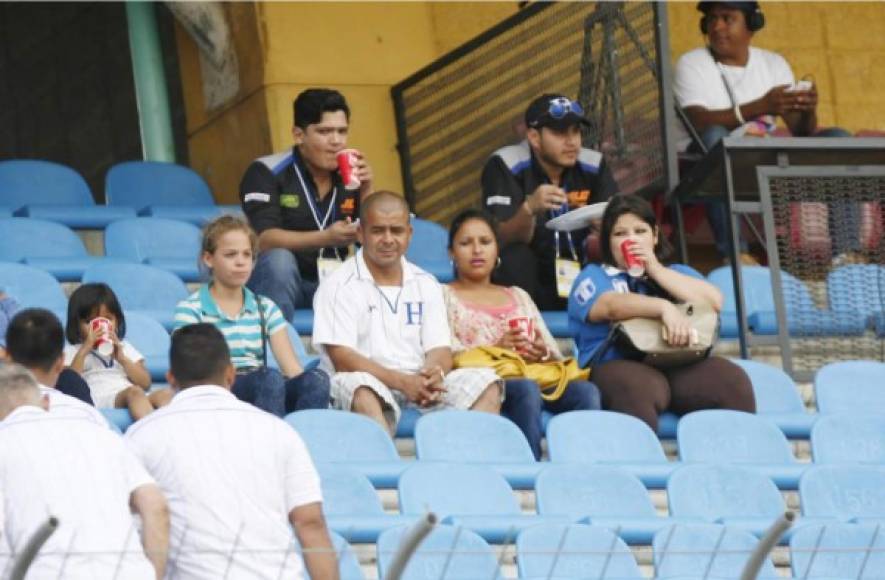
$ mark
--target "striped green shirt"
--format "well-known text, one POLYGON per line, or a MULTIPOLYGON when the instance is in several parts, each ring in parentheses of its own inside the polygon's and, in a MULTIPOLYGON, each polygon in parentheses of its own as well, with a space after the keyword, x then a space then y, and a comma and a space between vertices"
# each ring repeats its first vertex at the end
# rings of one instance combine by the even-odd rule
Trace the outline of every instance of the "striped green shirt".
MULTIPOLYGON (((231 317, 220 310, 209 290, 209 284, 204 284, 200 289, 178 304, 175 311, 175 329, 191 324, 204 322, 214 324, 223 334, 230 350, 233 365, 238 370, 263 366, 260 315, 257 307, 260 302, 265 321, 266 336, 269 337, 281 330, 285 331, 286 322, 280 310, 272 300, 263 296, 256 296, 249 288, 244 288, 244 301, 243 308, 236 317, 231 317)), ((271 348, 268 339, 267 349, 271 348)))

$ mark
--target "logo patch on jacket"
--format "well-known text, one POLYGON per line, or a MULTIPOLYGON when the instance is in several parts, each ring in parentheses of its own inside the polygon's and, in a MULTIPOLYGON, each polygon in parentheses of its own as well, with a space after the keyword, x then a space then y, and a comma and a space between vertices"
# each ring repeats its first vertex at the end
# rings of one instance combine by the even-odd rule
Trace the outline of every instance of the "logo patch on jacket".
POLYGON ((591 190, 577 190, 567 192, 568 203, 570 208, 575 208, 585 206, 591 197, 591 190))
POLYGON ((300 197, 296 194, 280 194, 280 203, 281 207, 292 209, 298 208, 300 204, 300 197))

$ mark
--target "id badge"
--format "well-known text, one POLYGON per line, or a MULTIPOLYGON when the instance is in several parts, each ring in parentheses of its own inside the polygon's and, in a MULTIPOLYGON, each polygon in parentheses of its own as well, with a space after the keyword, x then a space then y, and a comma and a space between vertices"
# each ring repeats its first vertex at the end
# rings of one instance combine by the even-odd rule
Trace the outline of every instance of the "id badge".
POLYGON ((317 260, 317 264, 318 278, 320 283, 330 276, 341 266, 343 262, 335 258, 327 258, 319 257, 317 260))
POLYGON ((573 284, 580 273, 580 264, 575 260, 560 258, 556 258, 555 263, 555 270, 558 295, 562 298, 568 298, 573 284))

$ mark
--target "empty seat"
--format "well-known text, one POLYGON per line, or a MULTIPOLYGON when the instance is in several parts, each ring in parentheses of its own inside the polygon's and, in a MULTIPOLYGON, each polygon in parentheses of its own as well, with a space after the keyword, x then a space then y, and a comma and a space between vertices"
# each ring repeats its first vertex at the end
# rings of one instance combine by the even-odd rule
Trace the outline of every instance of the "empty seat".
POLYGON ((367 478, 354 469, 338 465, 320 464, 317 466, 321 479, 323 502, 323 510, 328 527, 343 536, 350 543, 374 543, 382 531, 404 524, 412 526, 418 517, 390 514, 386 514, 376 492, 367 478))
MULTIPOLYGON (((494 554, 490 546, 479 536, 468 529, 444 525, 440 525, 433 528, 429 535, 424 538, 409 560, 400 579, 405 580, 474 580, 479 578, 494 580, 502 577, 494 554)), ((391 565, 409 529, 406 525, 385 531, 378 539, 377 545, 379 578, 386 578, 391 565)))
POLYGON ((816 424, 811 435, 811 446, 815 464, 852 463, 885 465, 885 415, 871 415, 840 414, 823 416, 816 424))
POLYGON ((22 308, 38 307, 50 310, 60 317, 63 326, 66 320, 67 299, 62 288, 57 279, 42 269, 22 264, 0 262, 0 287, 5 288, 5 292, 16 300, 22 308))
POLYGON ((99 282, 109 284, 126 312, 137 311, 152 317, 163 325, 168 330, 172 330, 174 323, 174 312, 177 304, 188 296, 187 288, 180 278, 169 272, 155 267, 142 264, 124 263, 101 263, 91 267, 83 274, 82 283, 99 282))
POLYGON ((49 221, 31 218, 17 217, 0 219, 0 238, 3 242, 0 246, 0 261, 24 263, 45 270, 61 281, 78 281, 86 269, 95 264, 105 262, 107 258, 89 255, 80 238, 66 226, 49 221))
POLYGON ((150 316, 138 311, 129 311, 125 313, 126 325, 126 334, 125 339, 133 345, 144 357, 144 363, 151 376, 152 380, 156 382, 166 382, 165 375, 169 368, 169 352, 171 341, 169 334, 159 322, 150 316))
POLYGON ((414 436, 417 458, 422 461, 433 461, 457 463, 475 463, 487 466, 502 474, 511 486, 521 489, 531 489, 543 465, 536 461, 525 437, 513 422, 497 415, 471 411, 445 410, 424 415, 417 423, 414 436))
POLYGON ((106 229, 104 239, 105 255, 122 260, 148 264, 171 272, 188 282, 198 281, 202 277, 198 264, 201 252, 201 231, 192 224, 180 221, 149 217, 128 219, 115 222, 106 229))
POLYGON ((801 479, 799 488, 803 515, 818 518, 830 518, 842 521, 880 521, 885 523, 885 468, 873 466, 843 465, 826 465, 811 467, 801 479))
POLYGON ((406 253, 407 259, 434 276, 443 284, 454 280, 453 268, 448 253, 448 232, 441 226, 433 222, 419 218, 413 216, 411 223, 413 230, 412 238, 406 253))
POLYGON ((517 538, 517 561, 520 578, 602 578, 639 579, 643 577, 631 551, 618 536, 604 528, 584 525, 566 524, 543 524, 523 530, 517 538))
POLYGON ((820 413, 870 413, 885 414, 885 364, 871 361, 845 361, 828 364, 818 370, 814 378, 814 387, 817 404, 820 413))
POLYGON ((296 429, 306 443, 315 463, 320 464, 343 464, 366 475, 375 487, 388 488, 395 488, 401 474, 408 465, 402 461, 388 433, 374 421, 364 416, 349 411, 325 410, 305 410, 291 413, 285 417, 286 421, 296 429))
POLYGON ((201 176, 189 168, 172 163, 145 161, 133 161, 115 164, 106 174, 105 191, 107 204, 111 206, 125 206, 133 208, 140 215, 182 220, 201 225, 223 213, 240 212, 239 206, 222 206, 216 205, 210 189, 201 176))
POLYGON ((792 575, 796 578, 847 578, 871 580, 877 578, 881 579, 885 566, 885 532, 880 524, 857 524, 829 523, 824 525, 806 526, 794 533, 790 541, 790 558, 792 575))
POLYGON ((103 228, 115 220, 134 217, 136 211, 127 207, 113 207, 96 205, 88 185, 79 173, 69 167, 49 161, 23 159, 0 161, 0 189, 2 196, 0 203, 17 216, 31 217, 60 223, 72 228, 103 228))
POLYGON ((656 435, 644 422, 630 415, 606 411, 573 411, 555 416, 549 423, 547 429, 548 454, 551 462, 560 463, 582 463, 605 464, 622 468, 639 477, 646 486, 665 487, 668 478, 678 464, 669 462, 656 435))
POLYGON ((594 465, 566 464, 554 464, 544 469, 538 478, 536 486, 537 507, 539 514, 562 516, 574 521, 608 528, 614 531, 629 544, 649 544, 656 532, 678 521, 658 516, 647 490, 635 476, 620 468, 594 465))
POLYGON ((540 523, 568 523, 568 517, 542 516, 523 514, 510 487, 503 477, 488 467, 466 464, 425 463, 419 461, 407 469, 400 478, 399 487, 400 512, 418 517, 429 511, 436 513, 444 523, 468 527, 490 542, 495 543, 512 542, 521 530, 540 523))
MULTIPOLYGON (((758 543, 758 539, 748 532, 732 529, 722 525, 704 524, 681 524, 662 530, 656 534, 653 543, 653 555, 656 579, 683 577, 731 579, 740 579, 742 571, 758 543)), ((779 578, 771 561, 766 558, 757 578, 779 578)))
POLYGON ((755 397, 757 414, 774 422, 784 433, 787 437, 808 438, 818 415, 807 412, 797 387, 790 376, 778 367, 750 360, 738 359, 730 359, 746 372, 751 381, 755 397))
POLYGON ((678 428, 678 444, 679 456, 683 463, 724 463, 736 465, 757 471, 770 478, 782 489, 797 489, 799 479, 808 465, 798 463, 792 453, 792 449, 783 432, 772 422, 758 415, 733 410, 705 410, 690 413, 682 418, 678 428))
POLYGON ((854 264, 836 268, 827 275, 827 293, 829 305, 832 310, 845 311, 858 311, 866 317, 873 317, 878 313, 885 312, 885 286, 881 286, 882 267, 874 264, 854 264))

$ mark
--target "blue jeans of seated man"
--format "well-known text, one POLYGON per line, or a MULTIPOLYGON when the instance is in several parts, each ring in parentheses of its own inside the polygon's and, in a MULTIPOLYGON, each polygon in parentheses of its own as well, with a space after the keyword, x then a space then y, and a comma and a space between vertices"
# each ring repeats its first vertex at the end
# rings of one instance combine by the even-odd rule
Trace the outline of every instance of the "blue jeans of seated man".
POLYGON ((501 415, 513 421, 525 435, 536 459, 540 461, 542 432, 541 409, 555 414, 576 410, 597 410, 601 408, 601 399, 597 386, 590 381, 572 380, 558 401, 545 401, 541 398, 539 386, 536 382, 528 379, 506 379, 505 384, 505 398, 501 410, 501 415))
POLYGON ((263 368, 237 376, 232 389, 233 394, 239 399, 277 416, 281 417, 290 412, 307 409, 328 409, 330 398, 330 384, 328 375, 320 369, 312 369, 288 380, 276 369, 263 368))
POLYGON ((291 321, 295 310, 299 308, 310 308, 318 282, 302 278, 295 255, 292 251, 280 248, 274 248, 260 253, 251 276, 247 285, 253 292, 270 298, 280 308, 285 319, 291 321))

